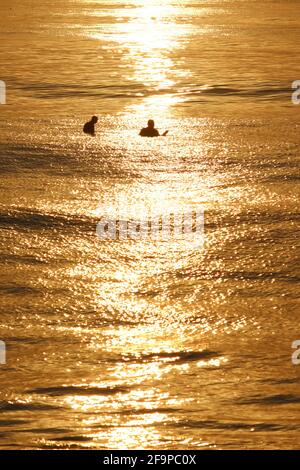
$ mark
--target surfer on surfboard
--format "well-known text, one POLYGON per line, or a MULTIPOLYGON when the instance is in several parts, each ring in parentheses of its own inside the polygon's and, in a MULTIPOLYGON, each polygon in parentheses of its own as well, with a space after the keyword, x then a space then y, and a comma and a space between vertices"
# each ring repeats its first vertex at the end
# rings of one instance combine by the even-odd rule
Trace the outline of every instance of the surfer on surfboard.
POLYGON ((83 130, 84 133, 93 136, 95 136, 95 125, 96 125, 98 121, 98 117, 97 116, 93 116, 90 121, 89 121, 84 125, 83 130))
MULTIPOLYGON (((156 137, 160 136, 160 135, 159 131, 155 128, 155 124, 153 120, 152 119, 148 121, 148 126, 144 128, 142 128, 139 134, 140 136, 145 137, 156 137)), ((169 131, 165 131, 162 135, 162 136, 166 136, 167 135, 169 131)))

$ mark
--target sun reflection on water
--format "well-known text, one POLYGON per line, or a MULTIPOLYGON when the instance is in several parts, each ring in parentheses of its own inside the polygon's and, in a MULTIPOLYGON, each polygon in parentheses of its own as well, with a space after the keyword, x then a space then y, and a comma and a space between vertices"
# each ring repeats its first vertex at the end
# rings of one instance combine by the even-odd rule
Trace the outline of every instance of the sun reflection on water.
MULTIPOLYGON (((105 32, 99 31, 91 33, 90 36, 103 42, 102 48, 111 50, 121 54, 121 61, 119 67, 121 77, 129 82, 143 85, 143 91, 137 94, 139 104, 129 106, 127 111, 141 114, 154 112, 162 117, 166 114, 170 106, 182 99, 173 92, 177 85, 179 79, 185 79, 190 75, 190 71, 181 67, 179 56, 174 60, 174 53, 184 46, 187 33, 186 25, 176 22, 176 16, 179 11, 178 7, 168 0, 161 2, 143 2, 139 1, 133 2, 132 8, 123 10, 119 19, 114 25, 113 29, 105 32)), ((94 15, 97 16, 97 10, 94 15)))

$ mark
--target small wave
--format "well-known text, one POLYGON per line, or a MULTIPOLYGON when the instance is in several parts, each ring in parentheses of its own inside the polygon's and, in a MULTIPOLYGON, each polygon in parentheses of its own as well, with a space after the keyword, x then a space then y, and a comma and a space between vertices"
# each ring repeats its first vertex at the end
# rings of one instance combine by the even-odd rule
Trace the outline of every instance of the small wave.
MULTIPOLYGON (((175 424, 176 427, 208 429, 230 430, 234 431, 243 430, 267 431, 271 431, 276 432, 276 431, 299 430, 300 425, 291 425, 287 426, 279 424, 273 423, 255 423, 233 422, 226 422, 211 420, 197 421, 199 420, 184 420, 175 424)), ((174 423, 171 424, 174 426, 174 423)))
POLYGON ((17 402, 3 401, 5 402, 0 402, 0 412, 15 411, 15 412, 22 411, 45 411, 59 409, 62 407, 60 407, 43 403, 25 402, 17 402))
POLYGON ((149 95, 155 94, 159 94, 159 92, 150 92, 142 86, 130 85, 123 84, 122 86, 118 85, 87 85, 86 83, 83 85, 78 84, 46 83, 32 83, 24 85, 20 83, 15 85, 19 89, 26 93, 30 94, 38 99, 57 99, 69 97, 79 98, 83 97, 107 99, 136 98, 142 98, 149 95))
POLYGON ((63 437, 54 438, 50 439, 54 442, 91 442, 92 438, 91 437, 83 436, 61 436, 63 437))
POLYGON ((33 337, 25 336, 19 336, 17 337, 11 336, 10 335, 8 339, 7 337, 7 342, 10 343, 16 343, 24 345, 25 344, 35 344, 44 343, 45 339, 41 337, 37 337, 31 336, 33 337))
POLYGON ((8 264, 12 263, 13 264, 38 265, 42 265, 47 264, 47 260, 44 260, 38 257, 24 255, 20 255, 9 253, 5 254, 0 254, 0 262, 2 262, 8 264))
POLYGON ((288 379, 272 380, 267 380, 261 381, 262 383, 274 385, 281 385, 285 384, 286 385, 295 384, 299 384, 300 382, 300 378, 286 378, 288 379))
POLYGON ((292 183, 296 183, 300 180, 300 176, 298 175, 270 175, 262 179, 262 181, 267 182, 274 182, 287 183, 291 182, 292 183))
POLYGON ((22 428, 23 429, 19 432, 26 433, 30 433, 43 434, 41 435, 48 434, 64 434, 68 432, 68 429, 64 428, 55 428, 51 427, 53 428, 30 428, 26 429, 22 428))
POLYGON ((0 427, 6 427, 22 425, 29 423, 29 421, 23 420, 0 420, 0 427))
MULTIPOLYGON (((160 407, 158 408, 149 409, 147 408, 143 408, 138 410, 136 409, 126 410, 122 410, 114 412, 114 414, 128 416, 134 416, 152 414, 168 414, 179 413, 183 411, 183 410, 179 408, 174 408, 160 407)), ((93 426, 98 427, 98 423, 93 426)))
MULTIPOLYGON (((268 272, 262 273, 258 271, 249 272, 245 271, 234 271, 230 272, 222 271, 210 271, 210 272, 199 270, 197 267, 192 274, 199 279, 215 280, 222 279, 226 280, 247 281, 269 281, 275 279, 282 282, 292 283, 296 284, 300 282, 300 277, 278 272, 268 272)), ((176 274, 177 278, 184 278, 191 275, 192 273, 190 269, 187 271, 186 269, 177 272, 176 274)))
MULTIPOLYGON (((181 91, 182 94, 189 97, 210 96, 230 96, 244 98, 251 98, 272 99, 282 96, 291 95, 291 88, 286 86, 278 85, 280 86, 275 86, 271 84, 262 84, 261 86, 252 88, 235 88, 224 84, 225 85, 203 85, 191 87, 185 89, 181 91)), ((194 101, 192 98, 190 101, 194 101)))
POLYGON ((281 394, 277 395, 267 396, 265 397, 257 396, 246 398, 242 398, 235 401, 236 404, 243 405, 277 405, 296 404, 300 404, 300 396, 288 394, 281 394))
POLYGON ((126 355, 122 357, 125 362, 136 362, 140 363, 157 361, 177 363, 183 363, 202 360, 212 358, 220 355, 219 352, 207 350, 201 351, 186 351, 164 352, 152 353, 148 354, 138 355, 126 355))
POLYGON ((234 87, 229 84, 205 84, 193 85, 183 88, 172 87, 166 91, 158 90, 151 90, 137 84, 107 85, 97 84, 93 85, 70 83, 71 84, 55 83, 30 83, 24 84, 20 82, 15 82, 13 86, 22 92, 32 96, 36 99, 48 100, 55 99, 74 98, 78 99, 83 98, 120 99, 126 99, 131 98, 138 99, 157 95, 170 94, 186 97, 213 96, 231 96, 251 98, 272 99, 282 96, 291 95, 291 87, 285 83, 279 83, 278 85, 271 83, 260 83, 259 86, 246 87, 234 87))
POLYGON ((41 291, 38 289, 27 286, 18 285, 12 284, 8 284, 10 285, 4 285, 0 286, 0 292, 11 295, 15 295, 34 294, 38 295, 41 291))
POLYGON ((111 395, 121 393, 128 393, 128 389, 124 387, 100 387, 78 386, 63 386, 59 387, 39 388, 30 390, 25 393, 30 394, 34 394, 51 396, 55 397, 56 396, 79 395, 83 395, 87 396, 92 395, 111 395))
MULTIPOLYGON (((71 444, 62 442, 61 444, 56 441, 52 440, 46 442, 42 441, 38 446, 39 449, 43 450, 47 450, 51 449, 56 450, 81 450, 85 449, 82 442, 82 445, 78 444, 71 444)), ((90 442, 92 442, 92 439, 89 439, 90 442)), ((90 445, 89 448, 90 450, 90 445)))
POLYGON ((28 229, 36 228, 43 229, 56 229, 69 227, 74 228, 79 228, 86 231, 95 231, 96 224, 99 220, 94 220, 87 218, 70 215, 41 213, 33 210, 19 210, 17 209, 12 211, 0 213, 0 227, 18 227, 28 229))

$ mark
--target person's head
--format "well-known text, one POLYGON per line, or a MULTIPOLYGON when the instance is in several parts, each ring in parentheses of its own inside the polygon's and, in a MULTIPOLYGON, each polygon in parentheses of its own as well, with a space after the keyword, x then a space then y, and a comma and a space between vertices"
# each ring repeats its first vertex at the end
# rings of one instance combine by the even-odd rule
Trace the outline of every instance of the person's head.
POLYGON ((153 129, 155 125, 154 121, 152 119, 148 121, 148 128, 153 129))
POLYGON ((98 117, 97 116, 93 116, 91 120, 95 125, 98 121, 98 117))

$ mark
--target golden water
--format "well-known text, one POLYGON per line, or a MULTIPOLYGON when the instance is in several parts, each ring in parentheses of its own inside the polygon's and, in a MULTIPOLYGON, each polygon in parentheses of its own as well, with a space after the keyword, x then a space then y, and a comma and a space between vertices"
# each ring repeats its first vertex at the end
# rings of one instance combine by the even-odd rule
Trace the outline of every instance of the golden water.
POLYGON ((1 208, 1 298, 0 337, 7 345, 7 365, 0 365, 0 447, 5 448, 187 449, 210 448, 298 448, 300 443, 300 367, 291 364, 292 342, 299 339, 299 108, 291 103, 291 83, 300 78, 297 41, 300 36, 297 1, 146 1, 138 0, 106 1, 88 0, 58 1, 2 0, 0 23, 0 78, 7 84, 7 104, 0 107, 1 208), (164 213, 205 209, 205 249, 183 241, 100 241, 95 230, 104 208, 112 210, 120 199, 131 206, 151 207, 164 213), (148 118, 154 118, 160 131, 170 129, 168 138, 149 140, 137 137, 148 118), (82 125, 93 113, 100 116, 95 140, 81 134, 82 125))

